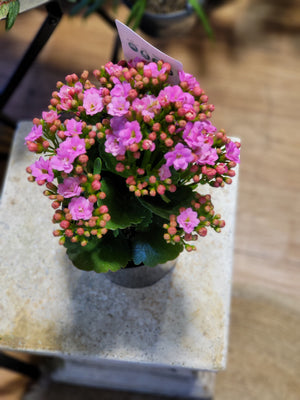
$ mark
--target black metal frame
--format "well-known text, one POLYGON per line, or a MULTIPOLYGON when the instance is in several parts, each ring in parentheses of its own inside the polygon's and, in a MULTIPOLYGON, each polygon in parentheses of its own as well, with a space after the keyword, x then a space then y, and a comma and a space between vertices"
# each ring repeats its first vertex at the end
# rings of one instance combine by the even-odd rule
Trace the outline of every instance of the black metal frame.
POLYGON ((51 1, 45 5, 47 10, 47 16, 45 20, 23 56, 19 64, 9 79, 6 85, 0 94, 0 121, 14 129, 16 126, 16 122, 2 112, 2 111, 29 69, 59 23, 63 14, 60 5, 57 1, 51 1))
POLYGON ((41 372, 38 366, 22 361, 10 355, 4 354, 1 350, 0 352, 0 367, 3 368, 22 374, 29 377, 34 380, 38 380, 41 375, 41 372))
MULTIPOLYGON (((46 43, 51 36, 61 19, 63 14, 63 12, 58 1, 54 0, 46 4, 47 13, 47 17, 34 38, 30 44, 14 72, 9 79, 5 87, 0 91, 0 122, 14 129, 16 128, 16 122, 7 115, 2 112, 4 108, 31 66, 46 43)), ((120 40, 117 33, 112 51, 112 55, 111 58, 112 62, 117 63, 120 49, 120 40)), ((115 30, 116 28, 114 20, 107 14, 105 10, 101 8, 97 11, 99 16, 115 30)))

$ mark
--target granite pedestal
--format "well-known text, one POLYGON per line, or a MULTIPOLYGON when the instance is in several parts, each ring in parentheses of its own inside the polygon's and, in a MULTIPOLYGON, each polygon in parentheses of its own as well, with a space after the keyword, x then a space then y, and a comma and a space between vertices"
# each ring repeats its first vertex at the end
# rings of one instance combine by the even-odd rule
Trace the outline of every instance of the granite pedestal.
POLYGON ((0 348, 55 356, 66 360, 63 366, 51 375, 55 379, 65 381, 75 381, 92 385, 194 397, 208 396, 215 371, 225 369, 227 353, 235 214, 236 207, 237 179, 223 189, 202 188, 202 194, 212 192, 215 208, 227 222, 221 234, 209 232, 207 237, 199 239, 196 252, 181 254, 174 270, 154 285, 140 289, 131 289, 116 285, 100 274, 78 270, 69 262, 64 249, 52 235, 53 226, 51 221, 53 213, 50 201, 42 195, 43 188, 27 181, 26 167, 34 161, 35 155, 29 153, 24 145, 24 138, 31 129, 31 122, 21 122, 16 133, 2 195, 0 210, 0 237, 1 243, 0 266, 0 348), (90 368, 89 379, 82 371, 90 368))

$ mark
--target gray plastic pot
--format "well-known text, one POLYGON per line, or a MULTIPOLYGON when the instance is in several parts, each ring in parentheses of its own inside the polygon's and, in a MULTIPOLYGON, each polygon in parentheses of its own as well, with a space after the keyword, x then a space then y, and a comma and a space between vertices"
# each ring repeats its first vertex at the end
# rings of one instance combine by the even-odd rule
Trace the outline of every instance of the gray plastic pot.
POLYGON ((124 287, 133 288, 140 288, 150 286, 156 283, 166 275, 172 271, 176 264, 177 259, 175 259, 163 264, 159 264, 155 267, 151 267, 144 265, 131 267, 130 265, 125 268, 114 272, 110 271, 105 273, 105 277, 114 283, 124 287))

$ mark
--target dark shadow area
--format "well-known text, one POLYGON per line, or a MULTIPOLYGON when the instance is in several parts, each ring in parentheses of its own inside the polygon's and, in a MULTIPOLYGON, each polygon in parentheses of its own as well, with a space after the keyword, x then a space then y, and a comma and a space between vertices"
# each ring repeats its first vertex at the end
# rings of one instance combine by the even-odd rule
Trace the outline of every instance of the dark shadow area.
MULTIPOLYGON (((73 266, 66 271, 71 277, 67 280, 70 284, 69 289, 72 301, 73 315, 72 324, 69 328, 73 335, 72 342, 74 354, 78 353, 84 355, 93 354, 93 347, 96 357, 129 361, 140 362, 155 362, 160 356, 163 364, 164 355, 157 350, 157 341, 161 340, 163 334, 163 342, 158 343, 159 347, 169 344, 172 349, 172 338, 176 337, 180 340, 185 334, 186 321, 184 311, 184 294, 180 288, 175 288, 172 279, 173 270, 154 285, 143 288, 126 288, 113 283, 102 274, 83 271, 77 281, 72 280, 73 266), (173 331, 168 331, 168 325, 173 326, 173 331), (170 292, 172 292, 172 296, 170 300, 170 292)), ((162 349, 165 354, 167 365, 169 356, 168 349, 162 349)), ((172 359, 176 364, 176 356, 172 359)))
MULTIPOLYGON (((99 389, 58 383, 50 383, 45 390, 33 390, 31 394, 27 394, 23 400, 39 400, 43 397, 43 400, 114 400, 187 400, 191 398, 185 397, 163 396, 159 395, 141 394, 130 392, 124 392, 120 391, 99 389)), ((213 400, 210 398, 204 398, 202 397, 194 400, 213 400)))

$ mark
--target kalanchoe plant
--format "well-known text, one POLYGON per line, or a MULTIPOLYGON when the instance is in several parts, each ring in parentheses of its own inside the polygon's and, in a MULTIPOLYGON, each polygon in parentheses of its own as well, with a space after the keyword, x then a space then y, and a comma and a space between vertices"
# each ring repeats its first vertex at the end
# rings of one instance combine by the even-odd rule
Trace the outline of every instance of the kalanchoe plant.
POLYGON ((66 83, 58 82, 56 91, 52 93, 49 110, 42 113, 42 118, 33 120, 34 125, 25 140, 29 150, 44 155, 27 168, 30 181, 35 181, 40 185, 47 184, 44 194, 51 199, 54 210, 53 222, 60 226, 53 233, 66 248, 69 257, 77 268, 99 272, 115 271, 125 266, 130 261, 137 265, 142 263, 151 266, 176 258, 184 249, 190 251, 195 249, 194 241, 200 236, 205 236, 209 227, 219 233, 225 224, 220 215, 215 213, 210 195, 201 194, 197 191, 203 183, 218 188, 230 183, 235 173, 233 169, 239 161, 239 143, 228 138, 223 130, 219 130, 209 121, 215 106, 208 104, 208 97, 193 76, 181 70, 178 85, 170 85, 167 80, 171 70, 170 65, 161 61, 148 63, 135 60, 128 63, 123 61, 117 64, 108 63, 93 73, 94 77, 90 81, 88 72, 84 71, 80 77, 75 74, 66 76, 66 83))

